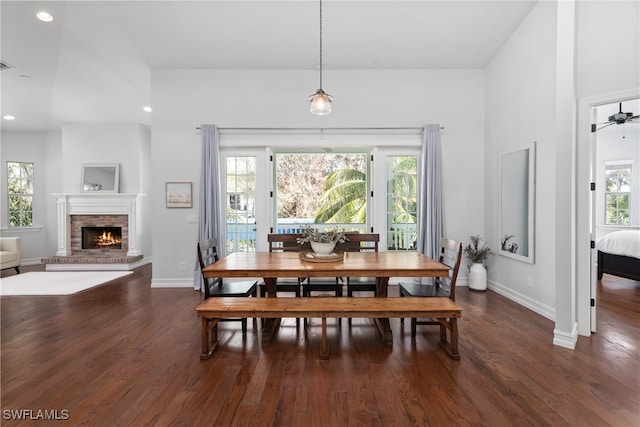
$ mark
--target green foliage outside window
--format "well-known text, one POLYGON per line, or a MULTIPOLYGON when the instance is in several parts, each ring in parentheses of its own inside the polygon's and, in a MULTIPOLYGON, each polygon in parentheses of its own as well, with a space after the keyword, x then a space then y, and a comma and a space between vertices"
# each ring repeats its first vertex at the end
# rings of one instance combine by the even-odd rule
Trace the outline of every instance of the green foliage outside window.
MULTIPOLYGON (((369 193, 367 162, 369 155, 361 153, 281 153, 276 156, 276 175, 278 202, 278 219, 305 218, 312 218, 315 224, 348 224, 369 226, 367 217, 369 193)), ((417 156, 389 156, 386 162, 386 205, 388 250, 415 250, 417 238, 417 156)), ((367 228, 361 227, 362 232, 367 228)))
POLYGON ((7 178, 9 227, 24 227, 33 226, 33 187, 34 163, 14 162, 7 162, 7 178))
POLYGON ((318 224, 330 223, 339 224, 367 224, 367 153, 277 153, 276 158, 277 213, 278 220, 303 219, 311 219, 318 224))
POLYGON ((417 156, 390 156, 387 161, 387 250, 415 250, 417 242, 417 156))
POLYGON ((366 223, 367 205, 367 180, 366 172, 359 170, 349 168, 332 171, 327 176, 324 185, 323 192, 320 198, 321 207, 315 218, 315 223, 346 223, 351 224, 366 223))
POLYGON ((605 210, 605 224, 612 225, 629 225, 630 217, 631 170, 630 165, 623 165, 621 166, 608 166, 606 169, 605 210))

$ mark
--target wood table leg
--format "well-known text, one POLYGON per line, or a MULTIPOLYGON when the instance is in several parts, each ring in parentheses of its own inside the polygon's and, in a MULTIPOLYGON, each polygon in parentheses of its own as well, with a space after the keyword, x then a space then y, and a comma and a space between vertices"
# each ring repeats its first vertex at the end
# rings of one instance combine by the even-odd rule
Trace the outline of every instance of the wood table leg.
POLYGON ((327 339, 327 326, 326 317, 322 317, 322 331, 321 346, 320 353, 319 355, 321 359, 325 360, 329 359, 330 353, 330 352, 327 339))
MULTIPOLYGON (((262 345, 264 346, 269 344, 273 338, 280 325, 281 318, 265 318, 262 324, 262 345)), ((277 278, 263 278, 265 285, 268 298, 276 298, 276 286, 277 278)))
POLYGON ((389 318, 373 318, 378 332, 383 342, 388 345, 391 345, 393 342, 392 332, 390 327, 389 318))
MULTIPOLYGON (((388 345, 392 345, 393 339, 392 332, 388 318, 375 318, 374 320, 379 333, 384 343, 388 345)), ((377 291, 377 297, 386 298, 387 296, 389 277, 376 277, 377 291)))

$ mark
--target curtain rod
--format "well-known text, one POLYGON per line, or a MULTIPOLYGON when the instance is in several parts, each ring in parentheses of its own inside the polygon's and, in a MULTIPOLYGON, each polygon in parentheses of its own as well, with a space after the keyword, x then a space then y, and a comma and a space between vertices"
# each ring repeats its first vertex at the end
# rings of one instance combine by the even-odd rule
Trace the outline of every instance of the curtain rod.
MULTIPOLYGON (((342 128, 338 127, 324 128, 300 127, 255 127, 257 128, 249 127, 219 127, 218 130, 223 131, 321 131, 374 131, 379 130, 384 131, 388 130, 393 131, 421 131, 424 127, 346 127, 342 128)), ((440 126, 441 131, 445 129, 444 126, 440 126)), ((199 126, 195 130, 202 130, 199 126)))

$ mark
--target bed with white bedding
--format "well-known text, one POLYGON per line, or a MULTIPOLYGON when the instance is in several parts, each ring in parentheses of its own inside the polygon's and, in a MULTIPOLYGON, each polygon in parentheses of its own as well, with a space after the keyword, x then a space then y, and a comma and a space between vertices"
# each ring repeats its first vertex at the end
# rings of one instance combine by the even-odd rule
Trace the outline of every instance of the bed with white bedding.
POLYGON ((640 281, 640 230, 625 230, 610 233, 599 239, 596 243, 596 248, 598 251, 598 269, 597 267, 598 280, 601 280, 604 273, 626 278, 633 280, 640 281))

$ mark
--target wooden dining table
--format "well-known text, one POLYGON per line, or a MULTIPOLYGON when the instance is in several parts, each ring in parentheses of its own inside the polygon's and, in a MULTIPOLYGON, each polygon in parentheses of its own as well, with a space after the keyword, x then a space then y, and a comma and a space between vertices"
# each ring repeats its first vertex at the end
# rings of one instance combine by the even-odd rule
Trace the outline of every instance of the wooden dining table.
MULTIPOLYGON (((299 252, 235 252, 204 268, 204 276, 210 278, 237 278, 260 277, 264 280, 268 297, 276 297, 276 282, 278 278, 337 277, 376 277, 377 297, 386 297, 390 277, 440 277, 448 275, 449 267, 418 252, 393 252, 345 252, 341 260, 329 262, 311 262, 303 260, 299 252)), ((266 319, 263 323, 263 345, 269 343, 279 326, 280 319, 266 319)), ((392 344, 392 335, 388 318, 376 319, 376 325, 384 342, 388 344, 392 344)))

